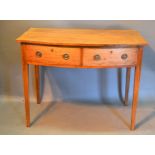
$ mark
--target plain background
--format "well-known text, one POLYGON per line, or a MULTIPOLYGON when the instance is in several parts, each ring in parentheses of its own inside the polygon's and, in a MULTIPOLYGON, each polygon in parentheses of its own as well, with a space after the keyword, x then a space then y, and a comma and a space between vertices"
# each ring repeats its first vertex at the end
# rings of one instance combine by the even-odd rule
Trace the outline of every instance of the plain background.
MULTIPOLYGON (((155 75, 155 46, 154 42, 155 38, 155 33, 154 29, 155 25, 155 21, 106 21, 102 20, 100 21, 94 20, 90 21, 86 20, 78 21, 80 20, 63 20, 42 20, 38 21, 26 20, 24 21, 0 21, 0 78, 0 91, 1 99, 8 98, 22 100, 23 98, 23 88, 22 77, 21 58, 20 47, 19 43, 16 43, 16 38, 18 37, 28 29, 31 27, 46 27, 69 28, 80 28, 113 29, 134 29, 140 32, 145 38, 148 42, 149 46, 145 47, 144 52, 142 72, 140 90, 139 95, 139 99, 142 103, 155 102, 155 81, 154 83, 155 75)), ((68 69, 49 67, 41 67, 41 91, 42 101, 66 101, 64 100, 80 102, 82 101, 89 102, 99 102, 117 104, 121 103, 122 96, 124 96, 125 73, 125 69, 68 69)), ((33 66, 30 66, 30 90, 31 100, 35 99, 34 70, 33 66)), ((133 68, 132 70, 131 81, 129 94, 130 98, 130 104, 132 99, 133 85, 133 68)))

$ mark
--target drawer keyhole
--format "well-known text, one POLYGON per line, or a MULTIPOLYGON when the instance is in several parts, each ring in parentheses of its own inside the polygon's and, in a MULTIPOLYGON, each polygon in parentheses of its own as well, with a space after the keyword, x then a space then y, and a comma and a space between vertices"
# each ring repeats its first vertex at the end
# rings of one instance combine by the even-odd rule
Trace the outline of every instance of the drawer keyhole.
POLYGON ((126 60, 128 57, 128 55, 126 54, 122 54, 121 57, 122 60, 126 60))
POLYGON ((100 55, 94 55, 94 60, 97 61, 101 59, 100 55))
POLYGON ((37 51, 36 54, 36 56, 40 58, 41 56, 42 58, 42 53, 39 51, 37 51))
POLYGON ((68 60, 70 58, 69 54, 63 54, 63 56, 62 56, 64 60, 68 60))

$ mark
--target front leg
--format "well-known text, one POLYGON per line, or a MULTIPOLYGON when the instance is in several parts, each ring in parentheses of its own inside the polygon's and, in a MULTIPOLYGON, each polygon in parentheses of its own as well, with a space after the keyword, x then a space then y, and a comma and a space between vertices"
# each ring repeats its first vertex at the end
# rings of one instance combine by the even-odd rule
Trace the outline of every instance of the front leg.
POLYGON ((36 92, 37 104, 41 103, 40 102, 40 80, 39 75, 40 77, 39 72, 39 67, 40 66, 36 65, 34 67, 35 78, 35 82, 36 92))
POLYGON ((29 67, 28 69, 29 65, 24 62, 23 63, 23 77, 24 91, 25 105, 26 120, 26 127, 30 127, 30 110, 29 95, 29 72, 28 74, 29 70, 29 67))
POLYGON ((138 102, 138 96, 139 90, 140 80, 141 70, 142 60, 143 50, 141 47, 138 52, 137 64, 135 68, 135 71, 134 84, 133 100, 132 107, 131 122, 131 130, 134 130, 135 126, 136 111, 138 102))
POLYGON ((29 95, 29 66, 26 60, 25 55, 26 50, 24 45, 21 45, 22 53, 22 66, 23 80, 24 94, 25 102, 25 106, 26 122, 26 127, 30 127, 30 110, 29 95))

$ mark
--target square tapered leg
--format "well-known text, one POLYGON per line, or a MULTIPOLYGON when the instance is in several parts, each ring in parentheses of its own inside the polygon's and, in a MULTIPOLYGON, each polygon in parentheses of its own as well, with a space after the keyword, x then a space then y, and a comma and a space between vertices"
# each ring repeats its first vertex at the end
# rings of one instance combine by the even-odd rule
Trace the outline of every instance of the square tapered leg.
POLYGON ((129 92, 130 80, 131 68, 130 67, 126 69, 126 80, 125 93, 125 99, 124 104, 127 105, 128 105, 128 96, 129 92))
POLYGON ((131 122, 131 130, 134 130, 135 128, 135 124, 136 112, 138 101, 138 95, 139 91, 140 79, 141 72, 142 60, 143 51, 142 48, 139 48, 137 62, 137 64, 135 68, 134 84, 133 98, 132 107, 131 122))
POLYGON ((29 65, 23 62, 23 77, 24 91, 25 105, 26 120, 26 126, 29 127, 30 127, 30 110, 29 95, 29 72, 28 74, 29 70, 29 65))
POLYGON ((37 103, 38 104, 40 104, 40 80, 39 76, 40 78, 39 71, 39 66, 37 65, 34 66, 35 82, 36 93, 37 103))

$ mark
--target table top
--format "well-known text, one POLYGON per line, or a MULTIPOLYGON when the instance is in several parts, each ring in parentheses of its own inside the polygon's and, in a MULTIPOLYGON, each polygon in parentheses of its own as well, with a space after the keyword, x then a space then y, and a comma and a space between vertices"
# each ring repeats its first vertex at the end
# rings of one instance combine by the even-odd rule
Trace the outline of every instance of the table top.
POLYGON ((147 41, 144 39, 140 33, 134 30, 120 30, 90 29, 73 29, 67 28, 69 29, 53 28, 30 28, 22 35, 18 38, 17 37, 16 41, 22 43, 41 44, 52 45, 71 46, 94 46, 98 47, 103 46, 123 45, 128 46, 143 46, 147 45, 147 41))

